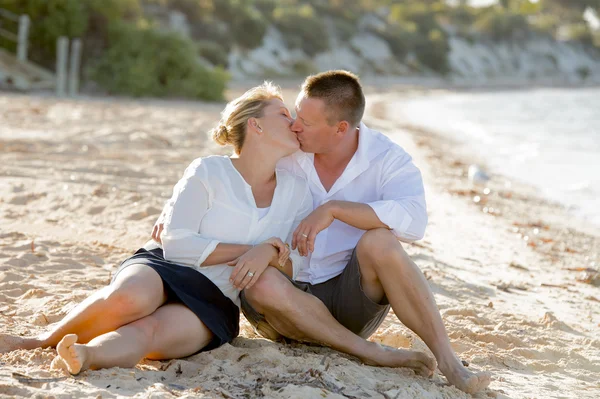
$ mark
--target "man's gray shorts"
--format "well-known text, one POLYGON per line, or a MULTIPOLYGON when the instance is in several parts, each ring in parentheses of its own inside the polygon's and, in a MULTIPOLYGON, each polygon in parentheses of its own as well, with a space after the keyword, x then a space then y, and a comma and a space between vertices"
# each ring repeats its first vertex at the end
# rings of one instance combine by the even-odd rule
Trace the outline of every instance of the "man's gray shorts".
MULTIPOLYGON (((355 249, 351 258, 341 275, 322 283, 313 285, 308 283, 296 282, 288 278, 295 287, 320 299, 337 321, 354 333, 366 339, 374 333, 385 318, 390 308, 389 302, 385 297, 380 304, 371 301, 362 290, 360 268, 355 249)), ((262 336, 274 340, 282 337, 269 325, 264 316, 257 312, 247 301, 242 290, 241 297, 241 308, 246 318, 262 336)))

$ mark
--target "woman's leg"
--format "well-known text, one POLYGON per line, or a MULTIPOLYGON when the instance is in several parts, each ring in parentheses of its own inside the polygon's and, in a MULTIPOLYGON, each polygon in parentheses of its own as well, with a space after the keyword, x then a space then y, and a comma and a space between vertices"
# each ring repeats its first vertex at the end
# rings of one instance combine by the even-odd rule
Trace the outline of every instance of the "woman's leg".
POLYGON ((11 351, 17 349, 33 349, 39 347, 54 347, 66 334, 77 334, 80 342, 87 342, 104 333, 115 330, 121 326, 151 314, 166 301, 162 280, 156 271, 150 267, 139 264, 134 264, 121 271, 114 282, 110 285, 101 289, 89 297, 71 311, 49 331, 36 337, 22 337, 0 334, 0 353, 11 351))
POLYGON ((87 369, 96 369, 114 367, 133 367, 144 357, 157 360, 179 358, 191 355, 206 346, 212 340, 212 333, 191 310, 182 304, 168 304, 159 308, 152 314, 122 327, 115 331, 107 333, 96 338, 86 344, 76 344, 77 336, 73 334, 65 336, 57 346, 58 355, 72 374, 76 374, 87 369))

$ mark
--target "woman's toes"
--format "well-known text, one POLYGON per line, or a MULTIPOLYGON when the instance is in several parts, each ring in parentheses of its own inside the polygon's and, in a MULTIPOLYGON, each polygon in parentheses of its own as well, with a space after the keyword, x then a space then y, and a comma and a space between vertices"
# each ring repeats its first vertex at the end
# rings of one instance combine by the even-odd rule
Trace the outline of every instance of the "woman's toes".
POLYGON ((85 360, 85 352, 82 344, 80 349, 76 348, 78 336, 74 334, 69 334, 62 339, 57 346, 57 351, 59 356, 66 365, 68 370, 72 374, 78 374, 82 370, 82 366, 85 360))

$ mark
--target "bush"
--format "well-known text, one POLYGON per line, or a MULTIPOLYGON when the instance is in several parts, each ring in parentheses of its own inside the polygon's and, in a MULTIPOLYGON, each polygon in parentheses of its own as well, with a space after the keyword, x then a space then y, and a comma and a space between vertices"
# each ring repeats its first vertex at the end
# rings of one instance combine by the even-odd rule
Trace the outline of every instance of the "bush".
POLYGON ((177 10, 186 15, 187 19, 192 22, 197 22, 202 21, 205 17, 214 13, 215 7, 212 1, 184 0, 168 0, 168 6, 169 8, 177 10))
POLYGON ((594 36, 587 23, 583 22, 584 23, 572 24, 565 26, 561 30, 561 35, 563 39, 570 41, 579 42, 587 46, 594 46, 594 36))
POLYGON ((428 68, 441 73, 447 73, 449 69, 447 58, 450 50, 447 35, 440 29, 434 29, 429 32, 423 33, 419 31, 416 24, 412 22, 404 22, 399 25, 389 25, 382 31, 378 31, 374 32, 384 39, 389 45, 394 55, 399 61, 403 62, 408 54, 413 53, 420 64, 428 68))
POLYGON ((423 40, 419 40, 417 45, 415 48, 416 57, 422 64, 435 71, 444 74, 449 71, 448 56, 450 50, 446 34, 439 30, 432 30, 423 40))
POLYGON ((254 6, 266 17, 270 17, 275 9, 277 5, 277 4, 276 0, 254 0, 254 6))
POLYGON ((39 0, 14 0, 2 4, 2 8, 7 9, 17 14, 28 14, 32 22, 29 38, 29 58, 38 63, 49 68, 55 66, 56 52, 56 41, 60 36, 77 37, 82 37, 88 28, 89 10, 86 3, 79 0, 55 0, 51 1, 39 0))
POLYGON ((373 32, 379 36, 387 42, 396 58, 401 61, 414 49, 416 44, 419 39, 419 35, 416 24, 409 22, 405 22, 401 24, 390 24, 381 30, 377 30, 373 32))
POLYGON ((550 14, 540 14, 542 15, 537 15, 531 18, 530 23, 531 29, 535 32, 544 36, 554 38, 558 29, 560 22, 558 16, 550 14))
POLYGON ((338 18, 334 18, 333 21, 335 28, 335 30, 341 42, 346 42, 350 41, 353 36, 355 35, 356 31, 356 26, 352 23, 344 19, 338 18))
POLYGON ((495 41, 514 40, 526 38, 530 32, 529 24, 525 16, 513 13, 497 7, 491 7, 485 12, 484 12, 476 22, 475 27, 481 32, 488 35, 495 41))
POLYGON ((439 23, 437 22, 436 15, 433 9, 422 3, 409 3, 407 4, 397 4, 392 6, 390 10, 390 14, 388 18, 391 23, 401 24, 409 21, 417 26, 417 30, 424 33, 429 32, 435 29, 440 29, 439 23))
POLYGON ((246 6, 242 6, 237 8, 235 13, 228 20, 235 42, 244 48, 251 49, 258 47, 261 43, 266 32, 268 22, 264 19, 259 11, 251 7, 246 6))
POLYGON ((319 16, 327 15, 335 19, 340 19, 345 21, 350 24, 354 24, 357 23, 361 15, 373 11, 374 5, 368 2, 352 0, 337 0, 333 1, 309 0, 310 4, 319 16))
POLYGON ((216 41, 229 51, 234 43, 248 49, 258 47, 261 43, 267 28, 267 24, 259 10, 253 7, 247 2, 232 0, 221 0, 217 1, 205 0, 168 0, 168 6, 185 14, 192 28, 192 37, 198 40, 209 40, 216 41))
POLYGON ((590 75, 591 73, 590 69, 586 66, 578 67, 576 71, 581 80, 585 81, 590 75))
POLYGON ((118 23, 111 26, 109 30, 109 47, 97 65, 93 68, 92 75, 97 82, 111 93, 138 96, 179 96, 218 101, 223 99, 223 94, 228 78, 221 69, 209 70, 200 65, 195 58, 196 51, 193 42, 173 33, 160 32, 147 27, 143 28, 118 23))
POLYGON ((224 50, 222 46, 217 43, 210 41, 205 40, 197 42, 198 52, 199 55, 207 60, 215 66, 219 66, 225 68, 228 66, 228 52, 224 50))
POLYGON ((282 33, 289 47, 303 49, 309 56, 313 56, 318 53, 327 50, 329 46, 327 30, 322 19, 318 18, 314 15, 314 9, 309 5, 305 5, 300 7, 280 7, 275 9, 273 13, 273 20, 275 25, 282 33))

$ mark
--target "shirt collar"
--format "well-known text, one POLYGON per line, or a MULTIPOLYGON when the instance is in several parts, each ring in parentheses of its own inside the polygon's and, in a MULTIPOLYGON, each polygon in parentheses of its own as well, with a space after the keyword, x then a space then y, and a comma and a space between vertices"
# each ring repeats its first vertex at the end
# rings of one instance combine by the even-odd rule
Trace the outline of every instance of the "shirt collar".
MULTIPOLYGON (((359 126, 359 138, 358 147, 353 157, 342 174, 327 194, 329 196, 334 194, 369 168, 371 161, 390 147, 386 144, 385 140, 381 140, 382 133, 369 129, 362 121, 359 126)), ((298 151, 294 157, 309 179, 316 179, 315 183, 321 184, 318 176, 314 167, 314 154, 298 151)))

